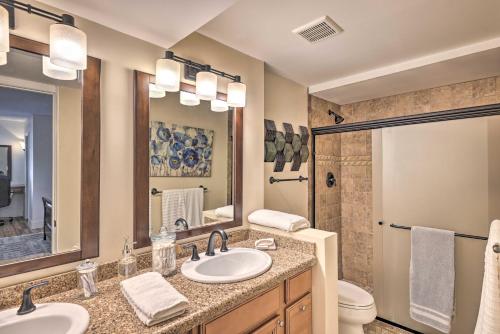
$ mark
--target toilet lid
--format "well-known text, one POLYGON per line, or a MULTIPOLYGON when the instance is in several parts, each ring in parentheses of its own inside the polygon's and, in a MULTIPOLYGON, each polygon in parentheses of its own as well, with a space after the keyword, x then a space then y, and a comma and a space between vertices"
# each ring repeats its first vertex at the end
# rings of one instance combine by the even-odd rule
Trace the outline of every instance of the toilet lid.
POLYGON ((374 300, 371 294, 359 287, 353 284, 340 280, 338 282, 338 292, 339 304, 354 307, 366 307, 370 306, 374 304, 374 300))

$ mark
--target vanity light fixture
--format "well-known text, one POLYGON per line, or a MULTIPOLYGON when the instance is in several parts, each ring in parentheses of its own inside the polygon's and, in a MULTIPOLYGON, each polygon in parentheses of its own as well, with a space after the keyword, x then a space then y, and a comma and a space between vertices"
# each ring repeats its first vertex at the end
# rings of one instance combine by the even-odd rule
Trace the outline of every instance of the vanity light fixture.
POLYGON ((77 70, 74 70, 59 66, 52 64, 49 57, 43 56, 42 64, 43 66, 43 74, 51 78, 59 80, 73 80, 77 79, 77 70))
POLYGON ((0 53, 5 53, 9 51, 9 14, 7 10, 7 9, 2 6, 0 6, 0 53))
POLYGON ((235 81, 231 83, 228 84, 227 93, 227 102, 229 106, 234 107, 245 107, 246 103, 246 85, 240 82, 240 78, 241 77, 237 76, 235 81))
POLYGON ((201 71, 196 74, 196 94, 200 99, 205 100, 215 100, 217 93, 217 76, 213 73, 210 72, 210 65, 205 65, 201 71))
POLYGON ((170 51, 166 51, 165 58, 161 58, 157 60, 156 65, 156 84, 157 88, 162 89, 169 92, 175 92, 179 91, 180 87, 180 64, 171 58, 175 55, 170 51))
POLYGON ((7 64, 7 52, 0 52, 0 66, 3 65, 7 64))
POLYGON ((180 91, 180 102, 182 105, 191 106, 196 106, 200 104, 200 100, 196 94, 191 93, 183 91, 180 91))
POLYGON ((152 98, 162 98, 166 96, 166 94, 165 90, 159 87, 155 84, 150 83, 149 86, 149 97, 152 98))
POLYGON ((211 100, 211 110, 215 112, 221 112, 228 111, 229 108, 227 102, 222 100, 214 99, 215 100, 211 100))
POLYGON ((85 33, 74 26, 74 17, 63 13, 61 22, 50 25, 50 62, 55 65, 64 67, 75 70, 85 70, 87 67, 87 38, 85 33))
MULTIPOLYGON (((177 56, 171 51, 166 51, 165 58, 160 59, 157 61, 156 78, 156 83, 159 87, 164 88, 162 84, 158 69, 158 61, 170 60, 179 63, 184 64, 186 78, 191 79, 196 79, 196 94, 199 99, 208 100, 212 101, 216 99, 217 93, 217 76, 231 80, 232 82, 228 84, 227 89, 228 98, 227 105, 233 107, 244 107, 246 104, 246 85, 241 82, 241 77, 238 75, 232 75, 213 68, 210 65, 197 63, 188 59, 177 56), (192 74, 193 72, 197 75, 192 74)), ((180 84, 180 71, 175 70, 171 72, 173 78, 180 84)), ((168 90, 171 91, 179 91, 180 87, 175 86, 176 90, 168 90)))
POLYGON ((0 6, 0 52, 9 52, 9 17, 8 12, 5 7, 21 10, 56 22, 50 26, 50 43, 49 47, 50 57, 50 62, 55 65, 67 68, 73 70, 83 70, 87 68, 87 37, 84 32, 75 27, 73 16, 66 14, 59 15, 26 3, 21 2, 14 0, 0 0, 0 2, 4 7, 0 6))

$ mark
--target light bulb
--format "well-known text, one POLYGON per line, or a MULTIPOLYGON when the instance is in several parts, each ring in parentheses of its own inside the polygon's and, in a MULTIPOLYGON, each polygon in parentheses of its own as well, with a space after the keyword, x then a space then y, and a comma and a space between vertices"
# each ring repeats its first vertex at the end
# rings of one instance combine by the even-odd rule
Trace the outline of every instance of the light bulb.
POLYGON ((77 79, 77 70, 74 70, 59 66, 52 64, 49 57, 43 56, 43 71, 42 69, 43 74, 51 78, 59 80, 73 80, 77 79))
POLYGON ((217 93, 217 76, 213 73, 206 71, 201 71, 196 74, 196 94, 200 99, 205 100, 215 100, 217 93))
POLYGON ((0 66, 3 65, 7 64, 7 52, 0 52, 0 66))
POLYGON ((246 85, 240 82, 232 82, 228 84, 227 91, 227 104, 231 107, 245 107, 246 103, 246 85))
POLYGON ((172 59, 166 59, 162 58, 157 60, 156 65, 156 86, 166 91, 173 92, 179 91, 180 87, 180 64, 172 59))
POLYGON ((211 110, 215 112, 223 112, 228 110, 228 105, 226 101, 224 101, 215 99, 211 101, 211 110))
POLYGON ((195 94, 187 92, 181 91, 180 92, 180 102, 182 105, 191 106, 195 106, 200 104, 200 100, 195 94))
POLYGON ((69 24, 60 23, 50 25, 50 62, 55 65, 75 70, 83 70, 87 68, 87 37, 84 32, 69 24))
POLYGON ((2 6, 0 6, 0 52, 7 52, 10 50, 9 37, 9 14, 7 10, 2 6))
POLYGON ((157 86, 157 85, 150 83, 149 86, 149 97, 152 98, 162 98, 166 96, 166 92, 162 89, 158 87, 157 86))

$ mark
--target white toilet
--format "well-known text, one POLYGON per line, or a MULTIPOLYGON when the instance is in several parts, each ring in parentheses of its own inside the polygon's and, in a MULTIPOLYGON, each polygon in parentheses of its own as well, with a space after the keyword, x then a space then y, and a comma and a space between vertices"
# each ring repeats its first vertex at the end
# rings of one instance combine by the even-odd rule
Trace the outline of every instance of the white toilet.
POLYGON ((340 280, 338 281, 339 317, 339 334, 364 334, 363 325, 372 322, 375 318, 377 314, 376 307, 373 296, 363 289, 350 283, 340 280))

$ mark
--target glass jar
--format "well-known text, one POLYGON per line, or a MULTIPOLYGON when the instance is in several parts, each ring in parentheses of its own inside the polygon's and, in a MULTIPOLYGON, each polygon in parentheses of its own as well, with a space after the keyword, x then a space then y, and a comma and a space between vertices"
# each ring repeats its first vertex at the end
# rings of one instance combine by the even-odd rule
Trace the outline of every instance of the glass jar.
POLYGON ((89 298, 97 294, 98 291, 97 286, 98 279, 97 274, 97 268, 98 266, 96 262, 93 262, 87 259, 76 267, 78 278, 78 287, 82 289, 83 295, 85 298, 89 298))
POLYGON ((175 272, 176 266, 176 250, 175 246, 176 234, 175 232, 168 231, 162 228, 159 234, 153 235, 151 236, 152 250, 152 269, 157 272, 165 276, 169 275, 175 272))

